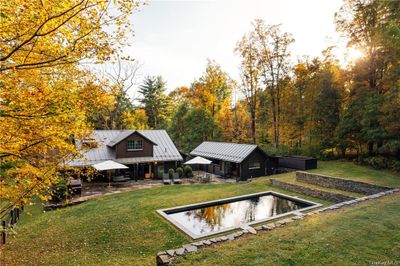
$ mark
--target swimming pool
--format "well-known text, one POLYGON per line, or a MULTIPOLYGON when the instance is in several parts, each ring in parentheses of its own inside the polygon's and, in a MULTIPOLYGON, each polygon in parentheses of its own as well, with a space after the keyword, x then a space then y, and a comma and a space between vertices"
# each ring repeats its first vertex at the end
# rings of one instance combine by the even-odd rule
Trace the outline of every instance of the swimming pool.
POLYGON ((321 206, 320 204, 272 191, 268 191, 259 193, 251 194, 242 196, 194 204, 172 208, 159 210, 157 212, 181 230, 194 239, 236 229, 245 225, 249 225, 259 223, 291 214, 297 212, 321 206))

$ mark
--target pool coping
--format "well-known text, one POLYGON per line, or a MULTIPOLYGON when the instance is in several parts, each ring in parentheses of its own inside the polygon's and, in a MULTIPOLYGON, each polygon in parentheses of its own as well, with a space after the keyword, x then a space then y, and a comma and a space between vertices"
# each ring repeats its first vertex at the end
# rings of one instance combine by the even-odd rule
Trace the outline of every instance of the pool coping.
POLYGON ((262 223, 279 218, 291 215, 292 214, 299 214, 304 211, 316 208, 323 206, 322 204, 307 200, 305 200, 295 196, 292 196, 277 192, 269 190, 269 191, 260 192, 238 196, 210 201, 202 202, 174 207, 156 210, 156 212, 173 225, 181 231, 189 236, 194 240, 210 236, 215 235, 234 230, 239 229, 243 227, 262 223), (193 233, 188 230, 176 220, 168 215, 167 211, 168 212, 174 211, 175 212, 179 212, 192 209, 193 207, 200 208, 204 207, 208 207, 217 203, 221 204, 239 200, 247 199, 253 197, 258 196, 262 196, 265 195, 273 195, 278 196, 292 201, 309 204, 313 205, 310 206, 284 213, 274 216, 259 220, 254 221, 236 226, 226 228, 219 230, 215 232, 206 233, 198 235, 193 233))

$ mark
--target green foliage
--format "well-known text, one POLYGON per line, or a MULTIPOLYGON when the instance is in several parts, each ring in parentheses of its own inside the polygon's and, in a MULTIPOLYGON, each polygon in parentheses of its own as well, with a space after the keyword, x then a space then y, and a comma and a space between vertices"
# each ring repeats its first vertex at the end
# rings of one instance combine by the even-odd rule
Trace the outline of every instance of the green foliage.
POLYGON ((53 186, 50 193, 51 195, 51 200, 54 201, 59 202, 67 200, 67 199, 70 195, 70 190, 69 192, 68 184, 64 181, 66 180, 60 180, 58 183, 53 186))
POLYGON ((175 172, 173 168, 170 168, 168 171, 169 176, 170 180, 173 176, 173 175, 175 172))
POLYGON ((184 175, 187 177, 190 177, 192 174, 192 170, 191 166, 185 165, 183 171, 184 171, 184 175))
POLYGON ((375 169, 387 169, 388 167, 388 162, 386 158, 382 156, 371 156, 373 157, 360 158, 360 162, 363 164, 370 166, 375 169))
POLYGON ((393 158, 390 158, 379 155, 375 156, 361 156, 358 160, 361 164, 369 166, 375 169, 390 169, 396 172, 400 172, 400 160, 397 160, 393 158))
POLYGON ((184 172, 183 168, 182 167, 178 167, 176 170, 176 173, 180 174, 179 175, 179 177, 182 177, 184 172))
POLYGON ((165 93, 165 89, 166 83, 161 76, 153 77, 149 76, 145 78, 143 84, 139 88, 139 92, 143 97, 138 101, 142 104, 148 119, 148 123, 150 127, 155 129, 162 128, 166 127, 170 113, 171 105, 169 97, 165 93))
POLYGON ((163 177, 164 170, 163 172, 163 170, 159 170, 157 176, 159 177, 157 178, 161 180, 163 177))
POLYGON ((189 126, 187 120, 187 116, 190 109, 190 106, 188 101, 184 101, 179 105, 178 106, 172 116, 171 121, 170 128, 169 126, 168 131, 175 144, 182 150, 184 151, 188 151, 189 149, 187 147, 188 143, 186 143, 187 139, 187 130, 189 126))
POLYGON ((202 108, 189 108, 187 103, 182 103, 178 108, 172 118, 173 123, 169 129, 169 132, 171 132, 172 137, 175 142, 182 151, 186 152, 190 151, 204 141, 211 138, 211 134, 216 126, 214 120, 208 112, 202 108))

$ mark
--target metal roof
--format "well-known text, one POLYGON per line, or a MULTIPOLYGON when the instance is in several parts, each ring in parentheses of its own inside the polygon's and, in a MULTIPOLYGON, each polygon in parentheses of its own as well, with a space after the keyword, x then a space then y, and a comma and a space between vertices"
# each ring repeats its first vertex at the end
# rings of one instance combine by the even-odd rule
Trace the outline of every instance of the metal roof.
MULTIPOLYGON (((91 149, 82 153, 83 158, 67 163, 71 166, 77 166, 90 165, 108 160, 113 160, 120 163, 130 164, 131 163, 137 163, 169 161, 183 161, 182 157, 169 136, 165 130, 94 130, 92 137, 97 142, 97 147, 91 149), (124 139, 135 131, 156 144, 153 147, 153 157, 140 157, 120 158, 116 159, 115 150, 107 145, 112 141, 124 139)), ((77 141, 77 145, 82 145, 82 141, 77 141)))
POLYGON ((199 156, 231 162, 237 163, 241 163, 248 156, 258 147, 254 144, 239 144, 233 143, 213 142, 206 141, 202 143, 191 152, 190 151, 190 155, 199 156))
POLYGON ((157 145, 156 143, 142 134, 137 130, 123 130, 113 139, 109 140, 109 142, 105 144, 108 146, 113 147, 120 142, 128 137, 134 133, 137 133, 144 138, 156 145, 157 145))

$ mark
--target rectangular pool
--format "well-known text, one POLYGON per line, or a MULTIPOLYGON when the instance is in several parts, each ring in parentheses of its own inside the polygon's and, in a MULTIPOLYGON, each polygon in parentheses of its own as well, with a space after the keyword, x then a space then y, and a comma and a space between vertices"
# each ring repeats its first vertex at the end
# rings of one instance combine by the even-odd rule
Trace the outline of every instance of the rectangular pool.
POLYGON ((195 204, 160 210, 156 211, 161 215, 181 230, 194 239, 203 237, 235 229, 245 225, 250 225, 281 217, 292 213, 309 209, 321 206, 320 204, 275 192, 270 191, 260 193, 250 194, 242 196, 195 204))

